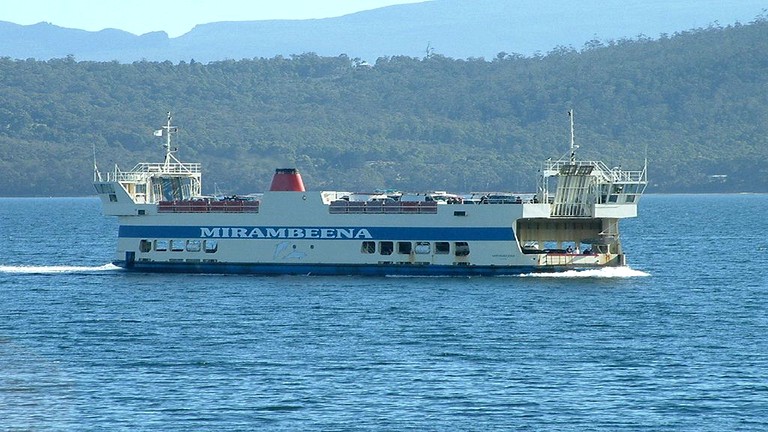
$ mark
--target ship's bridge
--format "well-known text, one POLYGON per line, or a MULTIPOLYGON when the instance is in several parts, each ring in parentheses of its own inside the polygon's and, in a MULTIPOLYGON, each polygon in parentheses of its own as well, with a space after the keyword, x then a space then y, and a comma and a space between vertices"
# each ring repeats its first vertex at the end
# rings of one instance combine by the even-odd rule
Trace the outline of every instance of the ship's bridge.
POLYGON ((139 163, 128 171, 122 171, 116 164, 112 172, 100 173, 94 161, 94 186, 103 203, 104 213, 110 215, 134 215, 145 214, 160 202, 189 200, 201 196, 201 163, 181 163, 173 153, 178 150, 171 145, 171 135, 178 132, 178 128, 171 125, 171 116, 168 112, 167 124, 155 132, 155 136, 165 137, 165 157, 163 163, 139 163))
POLYGON ((100 176, 98 182, 118 183, 137 204, 152 203, 163 201, 174 201, 190 199, 201 195, 201 163, 181 163, 140 163, 128 171, 121 171, 116 165, 113 172, 100 176))
POLYGON ((637 216, 636 206, 647 185, 647 167, 640 170, 624 170, 620 167, 610 168, 600 161, 585 161, 571 160, 546 161, 542 165, 538 197, 541 203, 550 203, 550 218, 575 218, 610 217, 620 218, 637 216))

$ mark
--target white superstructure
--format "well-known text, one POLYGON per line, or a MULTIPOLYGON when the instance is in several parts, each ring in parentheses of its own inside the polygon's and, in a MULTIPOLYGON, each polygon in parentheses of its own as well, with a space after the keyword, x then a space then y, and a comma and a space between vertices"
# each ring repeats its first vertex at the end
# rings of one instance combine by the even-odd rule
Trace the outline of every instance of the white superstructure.
POLYGON ((257 197, 214 198, 201 196, 201 164, 179 162, 173 154, 171 137, 175 130, 169 113, 167 124, 155 134, 166 138, 164 163, 140 163, 130 170, 102 174, 95 170, 94 185, 103 203, 104 214, 119 217, 119 232, 115 264, 128 269, 146 271, 281 274, 447 275, 497 275, 625 265, 619 234, 619 219, 637 216, 637 205, 647 183, 646 170, 630 171, 608 167, 600 161, 577 161, 573 141, 568 159, 546 162, 542 165, 539 191, 534 194, 489 193, 462 195, 440 191, 420 194, 395 192, 357 193, 334 191, 306 191, 296 169, 277 169, 270 190, 257 197))

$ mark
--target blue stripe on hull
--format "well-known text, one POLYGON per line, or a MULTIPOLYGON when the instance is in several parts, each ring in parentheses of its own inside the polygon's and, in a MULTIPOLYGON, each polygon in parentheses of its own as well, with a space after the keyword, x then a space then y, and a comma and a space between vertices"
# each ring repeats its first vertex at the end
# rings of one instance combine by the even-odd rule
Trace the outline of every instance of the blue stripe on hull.
POLYGON ((469 241, 517 241, 512 227, 378 227, 374 226, 324 227, 277 227, 249 226, 227 227, 192 226, 162 226, 120 225, 118 232, 118 238, 208 238, 220 240, 229 239, 249 239, 254 240, 277 239, 327 241, 338 240, 394 240, 469 241), (338 231, 344 231, 346 235, 341 235, 338 231))
POLYGON ((202 263, 134 262, 129 265, 124 261, 114 261, 114 265, 139 272, 180 273, 243 274, 274 275, 352 275, 375 276, 491 276, 514 275, 536 272, 547 272, 568 270, 573 268, 546 268, 531 266, 467 266, 445 265, 410 265, 388 264, 369 265, 309 264, 266 264, 244 263, 202 263))

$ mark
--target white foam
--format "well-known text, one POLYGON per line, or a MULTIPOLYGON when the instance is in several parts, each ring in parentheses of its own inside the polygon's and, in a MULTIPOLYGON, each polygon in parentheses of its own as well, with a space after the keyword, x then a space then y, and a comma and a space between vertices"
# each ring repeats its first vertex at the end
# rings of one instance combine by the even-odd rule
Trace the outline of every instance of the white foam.
POLYGON ((101 266, 17 266, 4 266, 0 265, 0 273, 34 274, 47 274, 70 273, 97 272, 118 270, 121 268, 110 264, 106 264, 101 266))
POLYGON ((524 274, 520 277, 558 278, 620 278, 643 277, 651 276, 650 274, 642 271, 632 269, 629 267, 604 267, 599 269, 577 270, 572 270, 561 272, 533 273, 524 274))

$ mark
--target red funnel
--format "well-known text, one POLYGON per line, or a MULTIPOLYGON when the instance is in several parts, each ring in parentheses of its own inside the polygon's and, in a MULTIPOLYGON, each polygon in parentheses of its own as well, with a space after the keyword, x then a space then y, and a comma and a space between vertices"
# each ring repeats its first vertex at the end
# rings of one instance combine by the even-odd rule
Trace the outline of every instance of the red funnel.
POLYGON ((271 185, 270 191, 289 191, 304 192, 305 190, 301 176, 297 169, 293 168, 286 168, 282 169, 276 169, 271 185))

